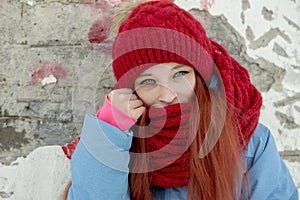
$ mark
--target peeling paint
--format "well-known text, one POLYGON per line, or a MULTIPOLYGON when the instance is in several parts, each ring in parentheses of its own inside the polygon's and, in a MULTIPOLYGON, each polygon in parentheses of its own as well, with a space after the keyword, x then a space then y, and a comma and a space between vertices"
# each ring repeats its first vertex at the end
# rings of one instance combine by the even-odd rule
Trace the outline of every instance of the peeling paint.
POLYGON ((66 72, 62 67, 60 64, 50 61, 44 61, 35 65, 36 71, 32 73, 31 78, 32 76, 31 83, 31 84, 36 85, 36 84, 41 82, 44 78, 48 77, 51 75, 57 79, 60 79, 65 78, 67 73, 66 72))
POLYGON ((251 79, 255 84, 256 87, 262 92, 268 92, 271 88, 277 91, 282 91, 282 87, 281 83, 284 77, 285 73, 285 69, 281 68, 275 64, 261 57, 254 59, 247 54, 246 50, 245 39, 231 26, 223 15, 217 16, 211 16, 208 11, 197 9, 190 10, 191 14, 199 20, 204 26, 207 32, 208 37, 220 42, 234 58, 236 58, 242 65, 246 67, 251 75, 251 79))
POLYGON ((295 105, 294 108, 296 111, 300 113, 300 107, 295 105))
POLYGON ((280 46, 280 45, 275 42, 272 50, 273 52, 283 57, 288 57, 288 55, 284 49, 284 48, 280 46))
POLYGON ((44 78, 41 83, 42 83, 43 86, 49 84, 56 83, 57 81, 57 80, 52 74, 49 76, 44 78))
POLYGON ((22 3, 25 3, 31 6, 33 6, 37 3, 36 2, 35 0, 21 0, 22 3))
POLYGON ((19 149, 20 148, 25 144, 29 144, 29 140, 25 137, 26 132, 23 129, 21 132, 17 132, 14 128, 10 127, 3 127, 3 124, 0 128, 1 132, 0 137, 0 150, 2 151, 6 151, 11 149, 9 148, 15 148, 19 149))
MULTIPOLYGON (((101 37, 90 37, 96 42, 101 42, 101 45, 90 44, 88 35, 89 29, 97 19, 108 15, 113 7, 118 6, 118 0, 90 0, 85 4, 79 5, 80 0, 0 0, 0 11, 4 18, 1 38, 5 47, 0 53, 2 64, 0 68, 0 84, 4 92, 0 107, 0 122, 6 123, 5 127, 13 127, 15 131, 21 133, 24 128, 30 144, 0 152, 0 158, 2 165, 8 165, 18 157, 26 156, 27 161, 36 160, 35 168, 28 161, 28 168, 20 162, 19 167, 20 172, 13 171, 17 179, 8 179, 13 187, 1 189, 1 176, 0 180, 0 198, 33 199, 57 199, 55 193, 64 187, 61 181, 47 181, 54 180, 53 175, 58 176, 57 171, 52 171, 57 158, 56 154, 48 149, 38 152, 35 156, 44 155, 39 161, 29 155, 31 151, 41 145, 54 144, 61 144, 77 136, 82 121, 72 115, 73 111, 70 105, 72 98, 72 87, 69 81, 64 81, 49 87, 28 87, 25 82, 31 79, 30 75, 34 73, 40 85, 51 83, 51 79, 61 81, 52 73, 38 78, 40 64, 28 71, 24 71, 35 64, 36 59, 51 60, 68 64, 61 64, 68 73, 68 80, 77 80, 82 63, 98 66, 98 56, 107 55, 111 50, 106 40, 102 41, 101 37), (34 198, 36 185, 49 191, 34 198), (83 62, 90 50, 97 51, 91 58, 91 62, 83 62), (43 169, 41 176, 45 170, 49 172, 45 178, 37 175, 37 169, 43 169), (67 16, 82 16, 74 23, 74 17, 68 18, 67 16), (19 12, 12 12, 22 8, 22 20, 19 12), (30 2, 39 2, 33 6, 29 6, 30 2), (18 25, 22 21, 21 32, 18 25), (26 175, 25 179, 17 175, 26 175), (8 34, 13 31, 17 34, 8 34), (7 117, 9 111, 11 115, 7 117)), ((296 124, 300 125, 300 94, 299 79, 300 59, 297 47, 300 26, 298 18, 298 8, 295 0, 281 1, 263 1, 241 0, 239 1, 215 1, 213 6, 201 16, 208 34, 217 41, 226 47, 229 53, 248 69, 253 82, 262 93, 265 101, 261 119, 271 129, 282 153, 283 158, 292 161, 300 154, 283 150, 296 150, 299 146, 299 129, 285 129, 286 123, 293 119, 296 124), (281 32, 270 40, 266 48, 259 48, 252 51, 248 45, 254 42, 271 28, 279 28, 281 32), (265 20, 262 10, 264 6, 273 12, 273 21, 265 20), (286 51, 288 58, 279 56, 279 47, 286 51), (281 124, 274 115, 275 111, 280 111, 277 117, 283 118, 281 124)), ((114 79, 105 74, 100 80, 96 88, 104 88, 97 91, 95 107, 99 108, 102 104, 103 94, 110 90, 114 79)), ((177 0, 177 3, 189 9, 196 9, 198 13, 202 0, 177 0)), ((295 162, 291 165, 294 172, 293 177, 297 180, 296 184, 300 187, 299 162, 295 162)), ((58 168, 63 171, 69 170, 61 164, 58 168)), ((103 58, 102 63, 110 63, 109 55, 106 62, 103 58)), ((10 169, 16 167, 18 163, 13 162, 10 169)), ((2 167, 0 174, 7 176, 2 167)), ((82 107, 89 108, 86 104, 82 103, 82 107)), ((99 32, 100 27, 92 27, 99 32)), ((89 96, 81 92, 77 95, 89 96)), ((70 180, 64 176, 61 180, 70 180)))
POLYGON ((242 0, 242 10, 244 11, 250 8, 250 5, 249 0, 242 0))
POLYGON ((265 19, 269 21, 273 20, 274 19, 273 16, 273 11, 268 9, 265 7, 263 7, 262 12, 261 12, 265 19))
POLYGON ((5 185, 1 188, 1 184, 0 185, 0 199, 15 200, 39 200, 37 199, 55 200, 62 199, 61 195, 67 183, 71 179, 70 172, 70 162, 63 153, 60 146, 47 146, 37 148, 32 151, 25 157, 19 157, 9 165, 0 165, 0 183, 1 183, 1 179, 6 179, 5 185))
POLYGON ((201 4, 200 8, 205 10, 209 10, 213 5, 215 2, 215 0, 201 0, 201 4))
POLYGON ((242 24, 245 24, 245 16, 244 11, 243 13, 242 11, 240 16, 242 21, 242 24))
POLYGON ((248 70, 252 73, 251 80, 255 80, 256 86, 261 92, 268 92, 271 88, 275 90, 276 91, 282 91, 282 84, 281 84, 286 72, 287 71, 279 67, 273 63, 261 57, 257 58, 259 59, 255 59, 255 62, 258 63, 259 67, 253 69, 248 67, 248 70), (259 79, 257 81, 256 77, 257 78, 259 79), (259 75, 258 77, 255 75, 259 75))
POLYGON ((36 3, 34 0, 28 0, 27 3, 32 6, 36 3))
POLYGON ((290 25, 297 29, 299 31, 300 30, 300 26, 298 25, 296 25, 298 24, 294 22, 290 19, 285 16, 282 17, 288 22, 289 26, 290 25))
POLYGON ((299 70, 300 68, 300 66, 292 65, 290 66, 295 70, 299 70))
POLYGON ((92 43, 100 43, 104 41, 104 40, 108 38, 109 31, 110 25, 110 18, 108 17, 103 17, 103 18, 96 20, 90 28, 88 35, 89 42, 92 43))
POLYGON ((278 28, 271 28, 271 29, 255 41, 254 41, 250 43, 249 47, 254 50, 259 48, 261 47, 265 47, 269 44, 271 40, 275 39, 277 36, 281 36, 284 40, 291 44, 291 40, 288 35, 287 35, 282 31, 278 28))
POLYGON ((251 26, 247 26, 246 31, 246 39, 250 41, 253 41, 255 38, 254 34, 251 28, 249 27, 251 26))
POLYGON ((281 125, 283 125, 284 128, 289 129, 293 129, 300 128, 300 124, 299 126, 296 122, 295 124, 294 117, 292 116, 288 116, 287 114, 277 111, 276 110, 275 115, 276 117, 279 121, 281 125))
POLYGON ((0 191, 0 197, 3 198, 9 198, 15 193, 11 192, 6 192, 0 191))
POLYGON ((300 101, 300 93, 295 94, 294 96, 288 97, 284 99, 278 101, 273 104, 276 107, 281 107, 292 104, 298 101, 300 101))
POLYGON ((291 162, 300 162, 300 151, 298 150, 294 150, 296 151, 287 151, 279 152, 281 157, 286 160, 290 161, 291 162))

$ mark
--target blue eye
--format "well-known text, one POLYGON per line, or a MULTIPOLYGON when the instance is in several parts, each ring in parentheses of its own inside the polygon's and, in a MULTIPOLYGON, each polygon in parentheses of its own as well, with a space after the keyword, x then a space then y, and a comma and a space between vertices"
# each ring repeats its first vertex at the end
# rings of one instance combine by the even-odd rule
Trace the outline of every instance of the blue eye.
POLYGON ((188 71, 178 71, 180 72, 176 72, 173 77, 176 78, 174 77, 179 77, 189 73, 188 71))
POLYGON ((141 85, 145 85, 154 84, 155 82, 155 80, 151 79, 146 79, 140 82, 141 85))

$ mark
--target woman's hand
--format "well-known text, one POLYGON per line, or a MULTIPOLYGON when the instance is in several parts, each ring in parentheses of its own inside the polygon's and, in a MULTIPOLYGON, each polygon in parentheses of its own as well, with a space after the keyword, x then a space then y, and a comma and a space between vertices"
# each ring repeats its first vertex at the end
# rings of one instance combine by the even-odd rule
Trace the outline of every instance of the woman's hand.
POLYGON ((127 88, 123 88, 121 89, 117 89, 112 91, 108 94, 108 98, 112 105, 120 110, 126 114, 136 119, 138 119, 143 113, 145 109, 144 105, 143 107, 143 102, 135 95, 131 89, 127 88))

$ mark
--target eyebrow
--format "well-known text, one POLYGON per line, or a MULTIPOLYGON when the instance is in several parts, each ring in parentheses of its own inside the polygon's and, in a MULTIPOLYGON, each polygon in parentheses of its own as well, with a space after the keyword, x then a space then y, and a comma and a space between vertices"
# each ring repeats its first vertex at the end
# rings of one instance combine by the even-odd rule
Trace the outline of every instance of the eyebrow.
MULTIPOLYGON (((171 69, 173 70, 184 67, 186 66, 182 64, 178 64, 180 65, 177 65, 171 69)), ((151 72, 150 74, 142 74, 138 77, 141 77, 152 76, 151 72)))
POLYGON ((137 78, 148 76, 152 76, 152 74, 142 74, 137 78))
POLYGON ((184 66, 186 65, 180 64, 176 66, 171 69, 177 69, 182 67, 186 67, 184 66))

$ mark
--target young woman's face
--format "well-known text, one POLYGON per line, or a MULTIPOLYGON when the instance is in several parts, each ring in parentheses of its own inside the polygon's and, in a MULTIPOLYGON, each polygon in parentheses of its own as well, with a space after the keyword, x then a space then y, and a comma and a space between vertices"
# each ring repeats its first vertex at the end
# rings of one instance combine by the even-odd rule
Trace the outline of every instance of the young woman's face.
POLYGON ((134 86, 136 93, 139 97, 147 106, 162 107, 177 103, 184 103, 191 102, 193 98, 194 94, 195 80, 195 74, 193 68, 188 66, 176 63, 165 63, 161 64, 155 65, 154 66, 144 71, 135 81, 134 86))

